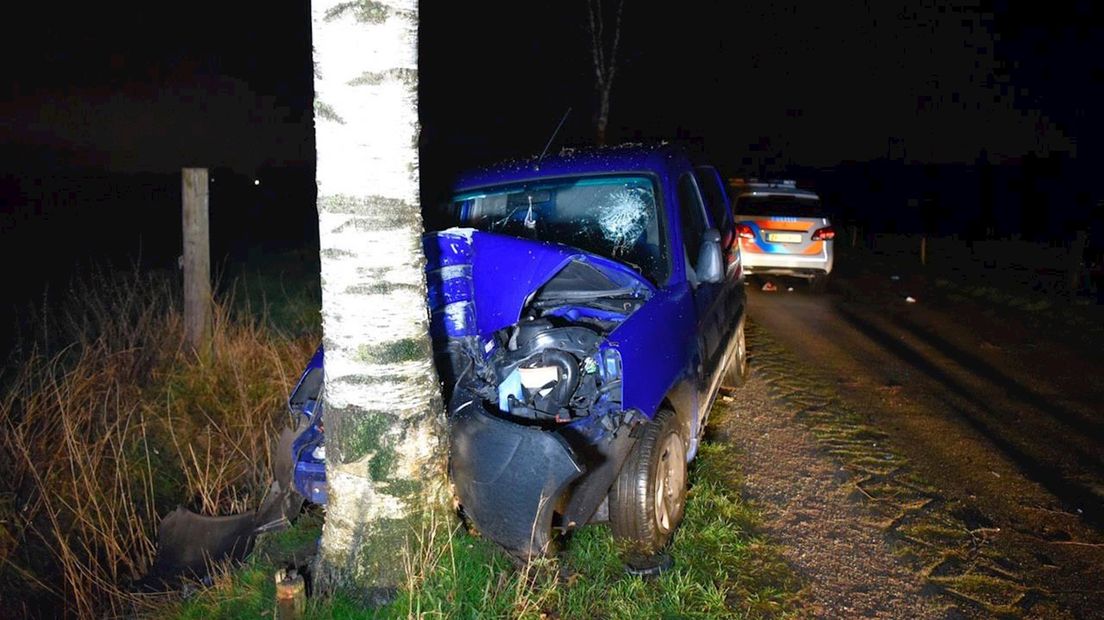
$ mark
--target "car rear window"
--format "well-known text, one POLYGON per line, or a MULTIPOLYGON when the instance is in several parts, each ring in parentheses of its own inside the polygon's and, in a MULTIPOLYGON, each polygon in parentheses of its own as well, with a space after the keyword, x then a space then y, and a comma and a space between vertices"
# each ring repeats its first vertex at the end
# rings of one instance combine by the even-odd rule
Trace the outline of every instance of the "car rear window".
POLYGON ((821 203, 818 199, 784 195, 756 195, 746 194, 739 197, 734 209, 735 213, 741 216, 751 215, 762 216, 814 217, 825 217, 825 213, 821 203))

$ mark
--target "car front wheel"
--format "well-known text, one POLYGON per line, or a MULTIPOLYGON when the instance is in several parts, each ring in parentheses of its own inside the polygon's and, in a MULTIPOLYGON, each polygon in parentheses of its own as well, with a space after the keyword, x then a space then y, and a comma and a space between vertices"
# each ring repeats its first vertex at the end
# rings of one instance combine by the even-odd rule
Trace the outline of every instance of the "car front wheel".
POLYGON ((680 433, 678 421, 672 410, 663 409, 648 423, 610 491, 609 502, 611 529, 616 539, 626 546, 627 555, 626 560, 631 568, 637 568, 650 562, 668 546, 684 515, 687 481, 686 444, 680 433))

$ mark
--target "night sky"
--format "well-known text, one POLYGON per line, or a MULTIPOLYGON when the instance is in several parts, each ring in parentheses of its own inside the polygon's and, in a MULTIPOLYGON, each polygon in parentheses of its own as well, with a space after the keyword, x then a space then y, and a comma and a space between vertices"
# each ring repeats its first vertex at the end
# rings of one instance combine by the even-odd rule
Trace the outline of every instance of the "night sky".
MULTIPOLYGON (((977 229, 988 211, 1002 233, 1062 239, 1102 194, 1094 180, 1104 158, 1099 110, 1104 102, 1104 10, 1092 2, 950 3, 881 2, 803 3, 752 0, 741 2, 626 3, 618 72, 611 101, 611 139, 683 138, 730 175, 791 175, 815 187, 846 216, 881 229, 909 230, 925 219, 906 211, 917 199, 936 200, 945 215, 935 232, 962 233, 977 229)), ((32 257, 58 274, 88 260, 134 254, 140 246, 152 262, 174 259, 179 243, 179 167, 193 165, 213 168, 212 219, 215 252, 229 253, 270 240, 282 247, 314 243, 313 162, 309 4, 305 3, 219 3, 201 0, 167 10, 144 3, 74 4, 22 3, 6 9, 0 104, 0 223, 5 239, 3 260, 32 257)), ((446 190, 455 171, 494 159, 539 152, 566 109, 573 108, 558 142, 581 145, 591 140, 595 99, 584 2, 423 3, 420 59, 423 189, 430 200, 446 190)))
MULTIPOLYGON (((632 3, 626 8, 620 70, 615 86, 612 125, 618 136, 693 134, 734 152, 767 146, 795 164, 820 166, 877 158, 896 148, 918 162, 972 161, 982 147, 996 158, 1021 157, 1028 151, 1077 153, 1079 134, 1095 135, 1104 79, 1101 9, 1088 2, 1023 3, 1019 5, 953 2, 918 8, 908 2, 790 3, 752 2, 682 2, 677 9, 632 3)), ((189 158, 245 170, 269 164, 310 161, 309 5, 289 2, 279 15, 259 4, 199 2, 169 14, 139 4, 79 5, 59 9, 45 3, 9 9, 3 46, 6 63, 0 106, 5 147, 41 150, 48 160, 125 171, 172 171, 189 158)), ((426 137, 452 144, 479 144, 487 156, 538 149, 565 109, 575 108, 568 126, 570 139, 586 140, 593 110, 592 77, 583 2, 430 3, 422 7, 422 103, 426 137)), ((1098 155, 1090 137, 1087 155, 1098 155)))

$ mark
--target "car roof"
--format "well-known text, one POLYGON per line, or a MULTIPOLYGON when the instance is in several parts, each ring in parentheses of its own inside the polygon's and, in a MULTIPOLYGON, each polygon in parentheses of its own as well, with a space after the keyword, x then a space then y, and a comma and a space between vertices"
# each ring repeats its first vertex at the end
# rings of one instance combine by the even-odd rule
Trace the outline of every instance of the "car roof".
POLYGON ((549 154, 539 161, 536 155, 527 158, 507 160, 466 172, 460 176, 454 186, 456 192, 491 186, 517 183, 531 180, 564 176, 634 172, 654 173, 661 176, 672 168, 672 164, 679 163, 689 167, 689 161, 681 148, 667 143, 647 144, 632 143, 606 147, 565 148, 554 154, 549 154))

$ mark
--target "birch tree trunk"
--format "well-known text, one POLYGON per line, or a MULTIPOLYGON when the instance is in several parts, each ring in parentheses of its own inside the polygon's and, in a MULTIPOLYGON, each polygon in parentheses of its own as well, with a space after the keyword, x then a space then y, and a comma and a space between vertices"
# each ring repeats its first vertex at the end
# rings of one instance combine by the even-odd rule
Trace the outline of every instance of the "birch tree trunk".
POLYGON ((328 498, 317 577, 321 591, 343 590, 380 605, 391 599, 403 578, 403 555, 426 510, 446 503, 444 411, 430 345, 419 205, 417 87, 417 0, 354 1, 312 0, 315 87, 318 205, 321 251, 323 339, 325 350, 325 410, 328 498))

